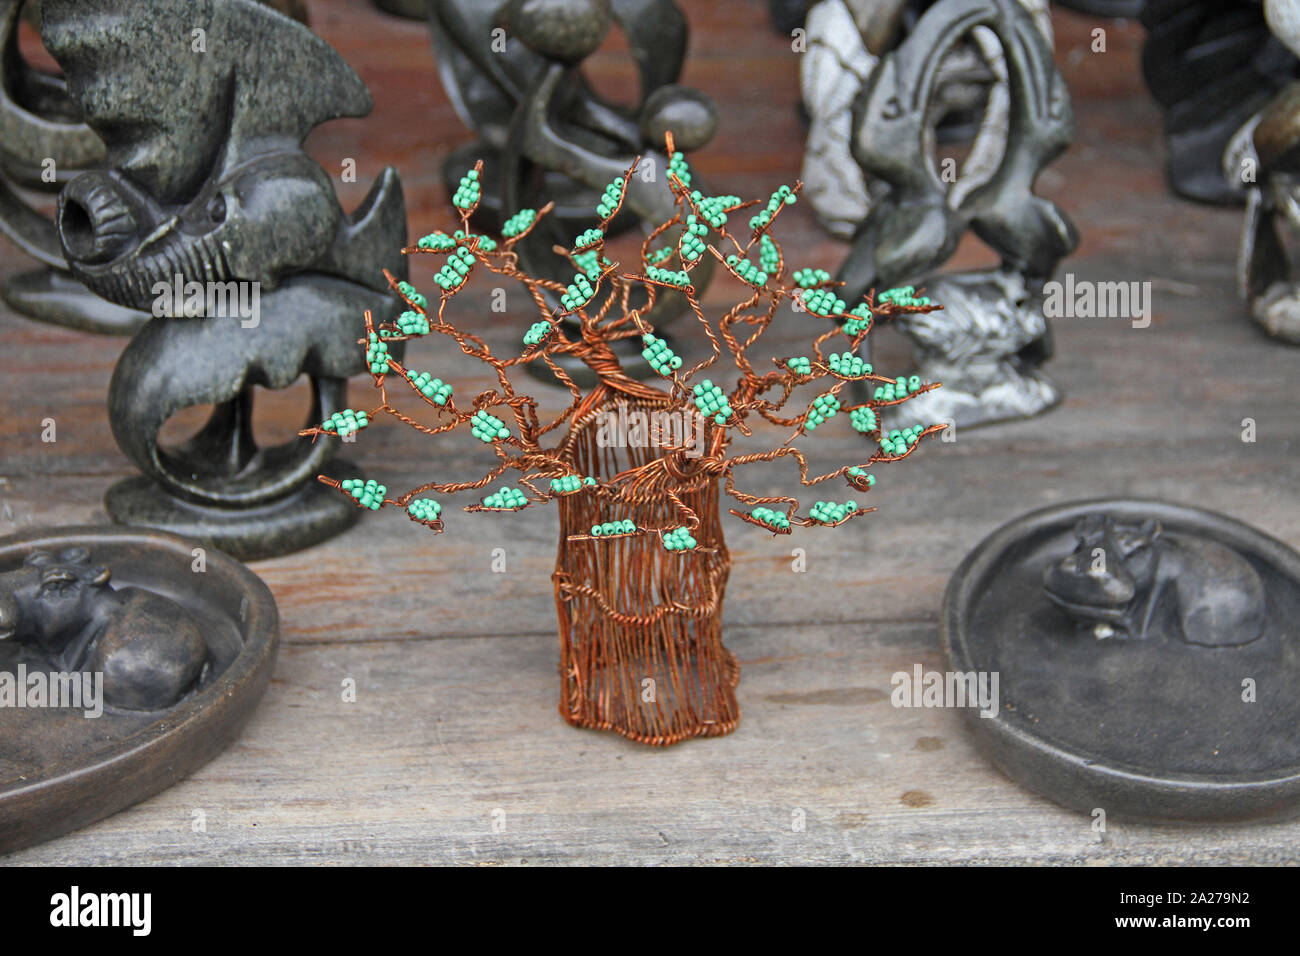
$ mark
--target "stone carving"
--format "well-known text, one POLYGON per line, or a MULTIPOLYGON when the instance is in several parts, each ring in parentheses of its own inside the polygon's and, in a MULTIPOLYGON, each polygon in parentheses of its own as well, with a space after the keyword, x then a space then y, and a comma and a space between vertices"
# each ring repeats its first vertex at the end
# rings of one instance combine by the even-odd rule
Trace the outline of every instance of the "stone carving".
POLYGON ((104 147, 97 135, 80 121, 79 113, 61 78, 34 69, 24 62, 18 48, 18 26, 24 9, 31 15, 39 5, 21 0, 0 0, 0 232, 40 264, 40 268, 10 277, 0 290, 6 302, 16 311, 29 317, 99 333, 130 333, 148 318, 144 313, 115 306, 94 295, 69 275, 53 222, 22 198, 23 189, 47 193, 57 191, 71 176, 103 162, 104 147))
POLYGON ((356 514, 319 489, 313 479, 338 450, 334 440, 259 448, 252 438, 251 417, 255 387, 285 388, 305 374, 313 390, 309 422, 319 422, 344 409, 347 377, 364 369, 355 343, 363 337, 365 311, 388 316, 398 307, 392 286, 404 277, 405 214, 400 182, 394 169, 384 171, 359 209, 347 216, 340 206, 329 175, 300 146, 311 128, 334 117, 367 115, 372 103, 363 83, 331 48, 304 27, 250 0, 151 3, 45 0, 43 41, 65 71, 69 92, 106 146, 106 166, 73 178, 59 196, 58 227, 62 250, 74 276, 101 297, 124 307, 156 312, 134 337, 116 367, 108 396, 110 419, 118 444, 145 474, 112 487, 105 504, 117 522, 163 528, 196 537, 248 559, 306 547, 350 525, 356 514), (158 436, 165 421, 188 407, 215 405, 209 423, 185 444, 164 448, 158 436))
MULTIPOLYGON (((898 327, 916 342, 920 379, 945 385, 910 402, 898 426, 932 422, 972 425, 1037 414, 1057 404, 1061 393, 1039 369, 1052 353, 1050 333, 1041 308, 1043 286, 1078 241, 1074 226, 1058 206, 1032 192, 1038 173, 1067 147, 1072 135, 1072 114, 1065 84, 1054 64, 1051 49, 1029 12, 1015 0, 942 0, 927 10, 900 47, 884 56, 855 101, 852 149, 868 180, 887 187, 855 232, 852 248, 837 278, 845 284, 841 294, 847 302, 907 282, 924 283, 945 306, 943 312, 898 316, 898 327), (978 29, 987 30, 1003 52, 1007 101, 1006 124, 995 164, 979 159, 975 183, 947 182, 938 169, 933 150, 933 126, 940 107, 942 69, 954 44, 978 29), (999 254, 999 268, 927 280, 954 252, 967 228, 999 254)), ((987 114, 980 136, 990 137, 987 114)))
POLYGON ((1114 638, 1143 640, 1158 633, 1173 633, 1188 643, 1214 647, 1248 644, 1260 637, 1264 624, 1264 588, 1259 576, 1247 560, 1232 549, 1209 538, 1163 533, 1160 524, 1154 520, 1139 524, 1119 522, 1101 512, 1087 517, 1075 528, 1079 544, 1072 553, 1043 571, 1046 595, 1098 639, 1114 638))
POLYGON ((202 633, 189 612, 168 598, 145 589, 129 587, 116 590, 109 586, 110 568, 93 564, 86 548, 70 548, 56 555, 43 549, 30 552, 20 569, 0 574, 0 642, 12 642, 23 650, 23 664, 66 674, 84 672, 103 675, 104 704, 121 709, 150 711, 169 708, 197 686, 204 673, 208 652, 202 633))
MULTIPOLYGON (((886 184, 866 178, 852 155, 852 104, 880 62, 880 58, 900 44, 927 4, 906 0, 822 0, 810 9, 807 20, 807 49, 800 61, 801 96, 810 122, 801 178, 807 195, 824 227, 833 235, 848 239, 869 211, 873 193, 880 194, 886 184)), ((954 203, 993 174, 1006 141, 1009 105, 1005 59, 995 35, 984 26, 970 30, 969 41, 955 43, 944 52, 932 110, 937 122, 966 124, 966 118, 982 110, 971 151, 949 200, 954 203)), ((1049 44, 1052 40, 1052 28, 1046 0, 1021 0, 1049 44)), ((941 124, 938 133, 963 131, 941 124)))

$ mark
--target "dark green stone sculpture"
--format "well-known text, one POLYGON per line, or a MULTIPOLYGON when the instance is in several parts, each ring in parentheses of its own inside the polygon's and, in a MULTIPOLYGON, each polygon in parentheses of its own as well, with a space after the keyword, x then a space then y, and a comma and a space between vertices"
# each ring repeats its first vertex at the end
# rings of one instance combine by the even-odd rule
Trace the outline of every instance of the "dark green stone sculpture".
POLYGON ((364 371, 359 348, 367 309, 385 318, 398 307, 382 271, 404 278, 405 211, 400 182, 394 170, 386 169, 356 213, 344 214, 328 173, 300 149, 307 132, 327 119, 368 114, 372 104, 364 84, 333 50, 303 26, 251 0, 141 3, 45 0, 44 43, 64 69, 69 93, 106 146, 105 167, 73 178, 59 196, 58 225, 61 246, 74 277, 108 301, 153 315, 127 347, 114 373, 109 396, 110 422, 120 447, 145 474, 112 487, 105 502, 111 516, 121 523, 159 527, 201 539, 245 559, 280 554, 318 542, 354 522, 357 511, 313 481, 338 450, 334 439, 259 448, 252 438, 251 417, 255 388, 283 389, 305 374, 313 391, 308 423, 318 423, 345 406, 347 377, 364 371), (215 405, 209 422, 187 442, 170 448, 159 443, 161 426, 184 408, 215 405))

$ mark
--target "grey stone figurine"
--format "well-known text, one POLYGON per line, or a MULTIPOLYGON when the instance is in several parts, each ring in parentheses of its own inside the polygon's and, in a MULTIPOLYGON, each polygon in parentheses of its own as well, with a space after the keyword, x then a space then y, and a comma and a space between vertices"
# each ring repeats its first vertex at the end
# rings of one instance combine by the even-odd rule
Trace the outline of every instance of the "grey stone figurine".
POLYGON ((86 548, 71 548, 56 555, 43 549, 30 552, 21 568, 0 575, 0 647, 11 643, 21 651, 19 661, 30 666, 67 674, 86 672, 103 675, 104 704, 124 710, 150 711, 170 708, 199 684, 205 672, 208 652, 204 637, 190 613, 170 599, 146 589, 131 587, 116 590, 109 586, 110 568, 93 564, 86 548))
POLYGON ((105 166, 72 179, 58 196, 58 229, 62 249, 74 277, 106 300, 155 316, 131 340, 114 371, 109 397, 110 422, 120 447, 145 474, 110 488, 105 505, 118 522, 162 528, 207 541, 242 558, 270 556, 306 547, 347 527, 357 511, 314 481, 338 449, 335 438, 305 444, 288 434, 283 445, 260 449, 252 439, 251 416, 256 387, 283 389, 306 375, 313 395, 307 423, 317 424, 346 405, 346 377, 363 371, 364 312, 388 318, 399 306, 382 271, 404 278, 405 209, 397 172, 386 169, 356 213, 344 214, 328 173, 300 148, 310 129, 334 117, 367 115, 373 103, 361 80, 326 43, 294 21, 251 0, 140 3, 127 0, 44 0, 42 39, 63 69, 69 93, 107 148, 105 166), (215 405, 210 421, 186 443, 164 447, 158 438, 165 421, 188 407, 215 405))
POLYGON ((1096 638, 1145 639, 1154 632, 1172 632, 1187 643, 1212 647, 1246 644, 1258 639, 1263 630, 1265 602, 1262 580, 1250 563, 1230 547, 1208 538, 1163 533, 1158 521, 1128 524, 1099 513, 1087 517, 1076 527, 1077 549, 1043 571, 1046 595, 1096 638))
POLYGON ((1042 311, 1042 291, 1061 259, 1077 245, 1076 228, 1058 206, 1032 192, 1039 172, 1068 146, 1072 135, 1072 114, 1067 89, 1053 61, 1052 50, 1030 13, 1016 0, 940 0, 926 11, 900 46, 883 57, 854 102, 851 149, 869 182, 883 183, 882 193, 854 234, 852 248, 838 275, 847 302, 906 282, 925 287, 925 294, 945 307, 940 312, 899 316, 898 325, 916 344, 919 373, 924 381, 941 381, 944 387, 907 403, 892 425, 943 422, 966 426, 1037 414, 1060 402, 1059 390, 1039 369, 1051 353, 1050 331, 1042 311), (974 185, 958 176, 944 176, 933 153, 934 126, 943 113, 942 68, 954 44, 979 27, 997 42, 1007 99, 1003 142, 996 161, 981 166, 974 185), (999 268, 934 278, 935 272, 954 252, 968 229, 1002 257, 999 268))

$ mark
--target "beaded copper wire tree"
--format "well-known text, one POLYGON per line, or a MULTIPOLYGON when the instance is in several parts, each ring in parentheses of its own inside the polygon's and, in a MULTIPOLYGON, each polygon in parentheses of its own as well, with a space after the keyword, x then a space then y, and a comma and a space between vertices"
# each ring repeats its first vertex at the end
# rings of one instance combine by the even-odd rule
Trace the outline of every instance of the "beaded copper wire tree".
POLYGON ((880 411, 938 386, 876 375, 855 353, 877 318, 937 308, 910 289, 891 290, 848 309, 824 269, 790 270, 770 229, 786 206, 795 202, 801 185, 780 187, 739 231, 729 225, 729 216, 760 203, 693 191, 690 169, 668 136, 669 180, 677 199, 677 213, 646 236, 634 271, 606 258, 604 228, 618 212, 635 165, 609 185, 596 211, 599 222, 562 250, 577 271, 568 287, 520 272, 513 248, 552 207, 520 210, 505 223, 499 241, 473 232, 468 224, 480 199, 479 164, 463 178, 454 198, 462 228, 427 235, 405 253, 446 258, 434 279, 441 291, 432 306, 412 285, 388 278, 409 309, 382 325, 367 313, 367 361, 381 400, 372 411, 344 411, 302 435, 347 437, 387 414, 430 436, 466 427, 496 455, 496 466, 474 482, 429 482, 394 498, 375 480, 320 478, 368 509, 394 506, 436 533, 445 528, 440 496, 483 490, 510 471, 517 479, 464 508, 466 512, 509 512, 556 500, 562 528, 554 582, 561 643, 561 714, 573 725, 611 730, 644 744, 667 745, 692 737, 724 735, 736 728, 738 664, 721 640, 721 610, 730 563, 719 518, 723 494, 734 503, 729 513, 779 536, 796 527, 837 527, 875 508, 820 499, 802 516, 796 497, 752 495, 735 487, 735 471, 742 466, 790 458, 805 488, 839 479, 860 494, 875 485, 869 466, 903 460, 941 426, 884 433, 880 411), (477 271, 515 279, 526 287, 538 312, 517 354, 500 355, 447 317, 450 304, 477 271), (493 370, 498 386, 457 403, 450 384, 404 366, 388 353, 389 343, 439 335, 493 370), (788 299, 807 313, 833 320, 804 355, 773 358, 770 370, 755 370, 748 355, 788 299), (643 319, 662 287, 683 290, 710 348, 689 368, 643 319), (841 412, 872 443, 866 459, 816 476, 795 443, 841 412), (707 254, 715 257, 742 286, 741 300, 714 322, 705 316, 691 286, 691 274, 707 254), (562 412, 543 422, 535 398, 517 393, 508 373, 532 361, 545 363, 572 397, 562 412), (664 380, 661 388, 625 376, 609 344, 635 335, 644 343, 643 355, 664 380), (731 455, 733 434, 749 435, 760 420, 785 431, 784 443, 764 451, 731 455), (389 386, 396 380, 435 411, 436 424, 423 424, 390 403, 389 386), (599 376, 599 384, 584 393, 553 359, 563 353, 578 357, 599 376), (809 404, 787 411, 796 389, 814 382, 819 392, 809 404), (853 405, 847 393, 856 381, 873 391, 871 399, 853 405), (581 336, 567 337, 559 321, 575 316, 581 336), (739 373, 733 386, 720 384, 728 365, 739 373), (630 307, 631 291, 645 289, 639 309, 630 307), (542 440, 564 427, 548 448, 542 440))

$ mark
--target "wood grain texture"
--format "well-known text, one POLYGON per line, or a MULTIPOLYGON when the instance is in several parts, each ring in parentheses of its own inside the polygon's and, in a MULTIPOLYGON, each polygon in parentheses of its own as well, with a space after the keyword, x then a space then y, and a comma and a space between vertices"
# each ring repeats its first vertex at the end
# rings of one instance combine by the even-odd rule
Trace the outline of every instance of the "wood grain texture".
MULTIPOLYGON (((1060 809, 1003 778, 978 755, 956 712, 894 709, 888 700, 892 672, 942 666, 936 625, 945 582, 966 553, 996 526, 1035 506, 1106 494, 1148 495, 1219 510, 1300 545, 1296 353, 1256 334, 1231 286, 1240 211, 1190 205, 1164 189, 1158 115, 1139 85, 1136 26, 1107 23, 1109 53, 1087 52, 1094 20, 1058 11, 1058 59, 1075 95, 1077 142, 1040 184, 1076 218, 1084 241, 1063 267, 1081 279, 1152 281, 1154 321, 1143 330, 1118 320, 1059 320, 1052 374, 1067 390, 1065 406, 1037 420, 960 433, 954 443, 932 442, 902 467, 877 469, 876 514, 838 529, 777 539, 739 521, 726 525, 733 562, 723 639, 741 660, 741 726, 734 735, 659 751, 567 726, 558 714, 558 643, 550 580, 559 525, 553 509, 468 517, 449 507, 449 533, 435 537, 386 512, 321 548, 254 565, 279 600, 285 642, 271 689, 240 742, 182 785, 82 832, 5 858, 4 863, 730 863, 734 862, 1295 863, 1300 826, 1162 829, 1114 824, 1099 838, 1089 818, 1060 809), (508 574, 491 574, 493 548, 504 548, 508 574), (807 573, 793 573, 791 549, 806 549, 807 573), (1242 443, 1242 419, 1257 422, 1258 441, 1242 443), (341 699, 346 678, 356 681, 356 703, 341 699), (206 832, 192 832, 196 810, 206 814, 206 832)), ((104 398, 121 342, 40 326, 1 310, 0 531, 102 520, 106 485, 131 471, 109 434, 104 398), (42 419, 56 420, 57 442, 41 442, 42 419)), ((440 158, 468 137, 438 88, 425 29, 375 12, 365 0, 309 4, 314 25, 369 82, 378 106, 370 119, 329 124, 309 144, 326 169, 355 156, 361 183, 340 188, 352 205, 387 162, 403 173, 415 235, 452 224, 437 173, 440 158)), ((694 160, 706 181, 740 194, 762 195, 797 176, 803 137, 795 112, 798 58, 746 0, 686 5, 695 27, 685 81, 707 88, 723 105, 720 137, 694 160)), ((365 434, 346 454, 393 489, 481 473, 486 462, 469 441, 440 444, 388 423, 365 434)), ((825 237, 802 203, 781 218, 793 264, 835 267, 846 249, 825 237)), ((471 393, 490 384, 423 342, 411 362, 471 393)), ((863 448, 842 420, 817 431, 816 462, 844 462, 863 448)), ((266 436, 296 430, 305 400, 297 395, 263 403, 257 428, 266 436)), ((511 348, 527 315, 522 294, 509 297, 512 311, 485 329, 490 343, 511 348)), ((746 490, 792 490, 791 471, 771 466, 740 478, 746 490)), ((792 316, 770 347, 787 355, 810 340, 809 318, 792 316)), ((876 367, 906 370, 905 343, 882 330, 876 367)), ((592 66, 598 82, 628 78, 614 43, 592 66)), ((31 267, 15 249, 0 242, 0 276, 31 267)), ((489 315, 485 285, 459 300, 466 314, 489 315)), ((736 289, 718 281, 705 299, 716 311, 736 289)), ((986 253, 966 245, 955 266, 984 264, 986 253)), ((558 410, 564 393, 538 386, 538 398, 558 410)), ((355 384, 353 403, 369 403, 365 382, 355 384)), ((683 337, 688 363, 701 342, 683 337)))

